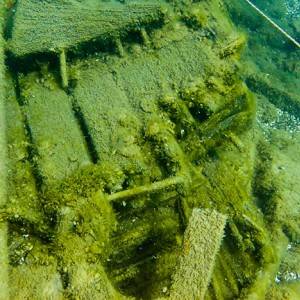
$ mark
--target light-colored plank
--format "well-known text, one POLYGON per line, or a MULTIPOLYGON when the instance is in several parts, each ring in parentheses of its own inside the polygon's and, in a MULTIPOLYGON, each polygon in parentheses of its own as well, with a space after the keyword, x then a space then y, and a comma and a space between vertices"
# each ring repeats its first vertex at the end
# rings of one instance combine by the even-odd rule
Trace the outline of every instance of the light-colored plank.
POLYGON ((214 211, 197 209, 193 209, 189 222, 189 224, 185 232, 182 252, 179 258, 177 267, 173 277, 173 282, 171 290, 170 299, 183 299, 188 300, 199 299, 203 299, 212 275, 216 257, 223 237, 224 227, 226 223, 226 216, 214 211))

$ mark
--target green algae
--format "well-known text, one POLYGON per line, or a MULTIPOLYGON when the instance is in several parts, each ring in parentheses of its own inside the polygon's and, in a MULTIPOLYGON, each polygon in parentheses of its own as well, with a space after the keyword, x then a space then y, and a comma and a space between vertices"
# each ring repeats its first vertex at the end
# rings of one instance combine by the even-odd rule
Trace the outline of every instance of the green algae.
MULTIPOLYGON (((6 131, 5 104, 5 61, 3 31, 4 22, 5 18, 4 9, 1 5, 0 10, 0 52, 0 141, 1 145, 0 162, 0 209, 6 204, 7 200, 7 165, 6 160, 7 156, 6 139, 6 131)), ((3 298, 7 298, 9 291, 9 285, 7 280, 8 272, 8 251, 6 243, 8 233, 7 226, 6 222, 1 222, 0 227, 0 266, 1 270, 0 279, 1 288, 0 297, 3 298)))
MULTIPOLYGON (((73 61, 67 61, 75 81, 67 93, 60 88, 57 72, 46 68, 48 64, 41 60, 38 71, 13 75, 20 92, 7 98, 7 115, 11 174, 8 204, 0 211, 1 219, 9 223, 10 281, 11 293, 15 299, 30 298, 36 290, 43 297, 90 299, 101 296, 107 299, 129 297, 152 299, 169 296, 176 263, 181 252, 184 233, 194 207, 212 208, 227 216, 228 224, 205 299, 229 299, 251 295, 265 295, 276 272, 287 240, 280 234, 281 226, 273 222, 275 201, 273 175, 264 161, 263 148, 257 141, 253 125, 257 105, 255 99, 241 80, 238 60, 245 41, 245 36, 236 32, 228 37, 233 28, 216 3, 179 1, 170 5, 166 25, 151 32, 148 43, 141 44, 129 38, 120 57, 113 52, 93 53, 83 60, 80 53, 73 61), (163 186, 173 178, 181 178, 181 183, 163 186), (266 192, 271 194, 266 207, 260 201, 265 200, 266 192), (257 270, 265 274, 263 286, 259 286, 261 275, 257 270), (24 276, 30 279, 20 285, 24 276), (175 36, 173 28, 180 28, 175 36), (121 192, 126 194, 116 201, 121 192)), ((286 222, 285 232, 294 232, 286 222)), ((12 78, 7 74, 7 82, 13 82, 12 78)), ((8 90, 14 91, 14 86, 10 83, 8 90)), ((289 233, 289 238, 297 239, 289 233)))
POLYGON ((154 3, 141 3, 132 5, 122 4, 115 1, 101 5, 101 3, 97 5, 82 4, 76 1, 67 1, 63 2, 57 1, 46 2, 21 0, 16 4, 13 23, 14 25, 11 30, 11 37, 8 42, 8 49, 16 56, 24 56, 32 53, 51 52, 58 52, 63 49, 68 50, 74 49, 85 42, 97 39, 115 39, 127 31, 134 30, 148 23, 161 21, 163 15, 160 6, 154 3), (33 28, 32 20, 35 20, 35 28, 33 28), (88 17, 89 22, 85 22, 88 17), (52 36, 56 36, 55 40, 52 36))

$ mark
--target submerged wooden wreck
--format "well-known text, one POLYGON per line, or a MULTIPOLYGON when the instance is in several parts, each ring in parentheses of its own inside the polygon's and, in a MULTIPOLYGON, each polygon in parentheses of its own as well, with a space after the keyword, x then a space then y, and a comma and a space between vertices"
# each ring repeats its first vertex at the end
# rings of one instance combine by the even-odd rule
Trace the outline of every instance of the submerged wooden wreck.
POLYGON ((16 6, 16 11, 12 14, 10 22, 11 26, 8 30, 8 38, 7 48, 15 57, 23 57, 30 54, 53 52, 60 55, 61 72, 63 87, 67 87, 68 82, 66 66, 66 51, 78 51, 77 47, 82 45, 87 42, 104 43, 114 41, 119 49, 119 53, 123 53, 120 37, 131 31, 142 32, 142 37, 146 38, 145 26, 163 21, 163 10, 160 5, 151 3, 144 2, 131 4, 123 4, 116 2, 101 3, 98 5, 88 5, 74 1, 30 1, 24 0, 18 2, 16 6))
POLYGON ((266 293, 270 283, 267 279, 275 274, 281 251, 286 245, 286 238, 278 233, 275 242, 253 197, 252 184, 255 161, 255 141, 252 137, 255 100, 239 77, 239 55, 246 38, 235 30, 217 1, 166 1, 163 6, 157 1, 113 1, 96 3, 92 1, 40 1, 18 0, 10 10, 3 11, 2 18, 6 23, 6 46, 1 48, 1 111, 6 121, 1 127, 3 137, 0 141, 7 154, 1 163, 6 169, 5 195, 1 195, 0 209, 1 229, 0 234, 2 258, 0 272, 3 299, 192 299, 229 299, 266 293), (59 64, 52 63, 51 52, 59 56, 59 64), (108 42, 116 47, 100 47, 108 42), (8 69, 4 67, 4 50, 8 69), (266 270, 265 277, 257 270, 266 270), (280 245, 274 252, 274 242, 280 245))
POLYGON ((119 38, 129 31, 135 30, 139 30, 150 23, 158 22, 162 19, 163 13, 160 5, 147 2, 138 2, 134 4, 122 4, 114 1, 91 6, 80 2, 72 1, 42 1, 36 0, 32 1, 22 0, 16 4, 16 11, 13 15, 12 26, 8 44, 8 48, 16 56, 21 56, 36 53, 73 49, 82 44, 97 39, 104 41, 108 39, 115 39, 119 38))

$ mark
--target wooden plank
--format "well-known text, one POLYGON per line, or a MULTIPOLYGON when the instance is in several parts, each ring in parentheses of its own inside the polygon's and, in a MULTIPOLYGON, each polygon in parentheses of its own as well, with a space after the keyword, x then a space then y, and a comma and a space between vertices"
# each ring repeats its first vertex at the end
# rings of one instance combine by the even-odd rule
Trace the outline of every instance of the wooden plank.
POLYGON ((23 83, 22 96, 26 95, 24 99, 25 104, 23 108, 28 120, 30 131, 37 153, 35 157, 38 168, 41 175, 44 180, 49 183, 55 181, 62 180, 78 169, 81 165, 90 163, 90 159, 85 146, 85 142, 82 133, 74 116, 72 110, 72 106, 68 97, 65 92, 58 88, 51 90, 38 83, 33 83, 30 81, 29 87, 25 88, 23 83))
POLYGON ((12 33, 12 37, 9 41, 9 49, 17 56, 22 56, 33 53, 48 52, 54 51, 57 52, 61 49, 68 49, 73 48, 85 42, 91 41, 97 38, 104 40, 109 38, 113 39, 125 33, 130 30, 138 30, 143 24, 160 20, 163 16, 160 6, 154 3, 148 3, 122 4, 118 2, 102 3, 92 5, 83 4, 77 1, 51 1, 29 0, 19 0, 16 7, 16 11, 13 22, 12 33))
POLYGON ((226 220, 226 216, 216 212, 207 210, 193 209, 192 214, 190 218, 189 223, 184 235, 184 240, 180 257, 173 278, 173 282, 170 295, 170 299, 184 299, 188 300, 199 299, 199 300, 203 299, 212 275, 216 257, 223 237, 226 220))
POLYGON ((84 72, 83 76, 74 92, 74 96, 82 112, 90 134, 92 136, 94 145, 100 159, 100 161, 111 162, 113 157, 114 162, 121 166, 133 164, 136 169, 146 169, 147 162, 138 141, 141 140, 142 124, 123 91, 116 85, 112 74, 104 65, 99 68, 91 68, 89 72, 84 72))
MULTIPOLYGON (((7 160, 7 156, 6 127, 5 97, 5 68, 4 43, 3 34, 4 12, 4 7, 3 3, 0 7, 0 208, 6 204, 7 200, 7 165, 6 167, 7 160)), ((9 299, 8 288, 8 260, 7 237, 7 226, 6 222, 1 222, 0 225, 0 287, 0 299, 9 299)))
POLYGON ((120 153, 137 161, 143 161, 145 156, 134 142, 125 149, 120 146, 130 142, 125 141, 125 137, 132 136, 141 143, 144 139, 142 132, 150 112, 155 112, 156 107, 155 103, 163 93, 172 92, 173 85, 178 86, 182 85, 182 79, 191 76, 201 76, 203 70, 197 66, 200 60, 205 60, 205 55, 199 53, 199 49, 192 39, 187 41, 182 41, 175 44, 170 44, 157 50, 155 57, 148 58, 150 54, 146 52, 139 57, 131 56, 124 58, 115 58, 107 63, 103 63, 94 59, 87 61, 89 67, 80 69, 80 78, 73 94, 82 112, 98 153, 101 160, 109 160, 114 153, 120 153), (189 48, 188 54, 184 49, 189 48))

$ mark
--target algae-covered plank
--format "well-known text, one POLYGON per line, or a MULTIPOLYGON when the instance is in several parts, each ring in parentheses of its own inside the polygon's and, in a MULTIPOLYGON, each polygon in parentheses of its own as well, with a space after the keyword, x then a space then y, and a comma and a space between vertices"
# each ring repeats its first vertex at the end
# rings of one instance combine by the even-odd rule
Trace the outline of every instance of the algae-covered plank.
POLYGON ((22 264, 11 269, 10 278, 10 298, 6 298, 9 299, 21 300, 24 299, 50 299, 63 300, 63 290, 61 278, 60 274, 57 270, 58 266, 54 264, 50 265, 38 266, 33 265, 29 266, 25 264, 22 264))
POLYGON ((111 143, 112 134, 115 134, 118 127, 118 121, 122 113, 129 115, 131 114, 131 109, 128 103, 128 99, 116 85, 112 75, 105 66, 104 68, 93 68, 84 73, 75 90, 74 95, 81 109, 94 141, 97 152, 99 153, 100 159, 107 155, 111 155, 112 151, 113 151, 111 143))
MULTIPOLYGON (((6 161, 7 155, 6 129, 5 96, 5 65, 3 33, 4 9, 4 5, 1 5, 0 8, 0 209, 6 204, 7 198, 7 159, 6 161)), ((7 222, 1 222, 0 225, 0 291, 0 299, 8 299, 8 266, 7 231, 7 222)))
POLYGON ((215 211, 193 209, 192 214, 190 218, 189 223, 184 235, 184 240, 182 250, 175 273, 173 277, 173 283, 170 296, 171 299, 184 299, 188 300, 199 299, 203 299, 212 275, 217 253, 218 253, 223 236, 224 228, 227 217, 215 211))
POLYGON ((139 146, 136 141, 141 130, 141 123, 131 106, 128 99, 120 87, 116 85, 112 73, 104 66, 98 66, 95 68, 91 67, 88 71, 82 70, 82 77, 77 86, 74 92, 74 96, 81 110, 99 157, 101 161, 111 161, 112 157, 122 165, 131 163, 135 165, 139 168, 146 165, 145 158, 142 154, 139 146))
POLYGON ((280 86, 278 79, 271 81, 259 73, 254 73, 256 74, 251 74, 247 76, 246 81, 248 87, 255 92, 259 92, 263 95, 273 104, 284 111, 288 111, 291 115, 298 115, 300 110, 300 97, 298 91, 293 92, 293 90, 283 90, 280 86))
POLYGON ((144 113, 141 109, 142 102, 155 107, 155 102, 161 95, 164 91, 162 87, 169 91, 172 84, 180 86, 183 77, 202 74, 202 70, 196 65, 202 60, 205 55, 201 54, 198 47, 189 40, 179 42, 175 45, 168 45, 156 51, 156 55, 149 59, 149 52, 141 53, 140 57, 128 57, 106 64, 93 60, 89 60, 89 68, 85 68, 80 69, 80 78, 74 91, 74 95, 81 109, 86 121, 89 130, 95 143, 95 146, 101 160, 115 151, 120 150, 121 142, 114 145, 113 140, 120 132, 120 127, 126 127, 126 131, 128 135, 138 132, 138 128, 142 129, 144 113), (182 50, 189 48, 188 54, 182 50))
POLYGON ((26 95, 26 104, 24 108, 28 121, 33 141, 35 145, 38 154, 35 158, 42 178, 47 181, 61 180, 72 174, 76 170, 84 163, 89 163, 90 159, 86 149, 84 139, 77 122, 73 114, 70 100, 64 91, 57 88, 52 91, 37 83, 33 83, 29 88, 22 91, 23 95, 26 95))
POLYGON ((133 4, 122 4, 118 2, 101 3, 91 6, 79 2, 61 1, 19 0, 17 4, 16 11, 14 16, 11 36, 8 47, 15 56, 23 56, 32 53, 55 51, 72 48, 85 42, 98 38, 102 40, 109 38, 115 38, 131 30, 140 29, 143 24, 159 20, 163 17, 160 6, 154 3, 141 2, 133 4))
POLYGON ((105 271, 104 267, 100 264, 77 264, 76 266, 72 266, 70 270, 71 276, 72 274, 71 283, 67 289, 67 293, 71 294, 75 299, 98 299, 109 300, 113 299, 120 300, 129 300, 133 298, 125 296, 115 289, 115 288, 110 281, 105 271))
POLYGON ((172 93, 181 86, 184 81, 194 77, 200 78, 205 76, 204 68, 200 67, 202 65, 207 65, 212 59, 217 60, 213 54, 208 55, 203 45, 195 43, 193 35, 189 33, 184 33, 184 39, 174 42, 170 42, 160 47, 160 42, 155 42, 157 48, 154 56, 145 51, 129 57, 126 60, 126 64, 121 62, 118 64, 108 64, 109 71, 115 74, 116 85, 120 87, 138 113, 141 113, 140 106, 142 101, 151 102, 160 98, 165 94, 172 93))

